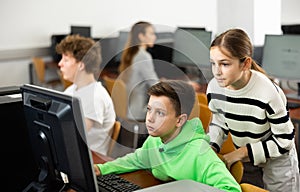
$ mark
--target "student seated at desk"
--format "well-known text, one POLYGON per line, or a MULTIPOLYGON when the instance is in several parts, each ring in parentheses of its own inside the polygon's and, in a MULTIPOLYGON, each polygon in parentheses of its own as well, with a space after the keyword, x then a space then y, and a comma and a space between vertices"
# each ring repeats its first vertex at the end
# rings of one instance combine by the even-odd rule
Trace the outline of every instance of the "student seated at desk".
POLYGON ((194 180, 229 192, 242 191, 239 185, 223 163, 209 145, 209 137, 206 135, 199 118, 187 120, 194 104, 195 94, 193 87, 184 81, 176 80, 165 80, 155 84, 147 91, 150 97, 147 108, 146 121, 146 126, 148 130, 149 136, 146 140, 141 148, 136 149, 136 151, 103 164, 95 164, 94 167, 96 175, 115 173, 118 174, 143 169, 150 170, 155 177, 163 181, 180 180, 187 179, 194 180))
POLYGON ((87 142, 90 149, 96 152, 106 155, 108 151, 110 139, 110 134, 116 118, 113 102, 107 91, 101 83, 95 79, 98 77, 101 61, 101 46, 99 42, 95 42, 93 39, 77 35, 69 35, 56 46, 57 53, 62 55, 62 59, 58 62, 63 78, 73 83, 63 92, 80 98, 83 110, 83 114, 85 118, 85 122, 87 130, 87 142))

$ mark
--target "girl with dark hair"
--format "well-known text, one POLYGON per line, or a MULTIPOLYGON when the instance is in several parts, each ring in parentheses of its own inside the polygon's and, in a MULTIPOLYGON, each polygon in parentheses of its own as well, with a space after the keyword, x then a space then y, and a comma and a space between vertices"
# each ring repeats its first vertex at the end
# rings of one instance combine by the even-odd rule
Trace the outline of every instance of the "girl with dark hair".
POLYGON ((123 51, 119 68, 120 75, 119 77, 125 82, 127 89, 128 102, 128 106, 127 115, 128 119, 140 121, 144 121, 145 116, 148 97, 146 93, 148 88, 159 80, 159 79, 155 71, 152 57, 149 52, 148 53, 146 48, 153 47, 156 37, 153 25, 148 22, 140 21, 133 25, 129 34, 128 40, 123 51))

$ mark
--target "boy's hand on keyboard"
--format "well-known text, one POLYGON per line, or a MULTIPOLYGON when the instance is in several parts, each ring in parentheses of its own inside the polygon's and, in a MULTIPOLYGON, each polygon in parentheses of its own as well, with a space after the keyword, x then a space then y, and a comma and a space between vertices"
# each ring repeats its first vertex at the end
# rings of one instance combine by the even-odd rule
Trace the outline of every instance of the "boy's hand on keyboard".
POLYGON ((101 174, 101 172, 99 168, 95 163, 94 165, 94 169, 96 176, 100 176, 101 174))

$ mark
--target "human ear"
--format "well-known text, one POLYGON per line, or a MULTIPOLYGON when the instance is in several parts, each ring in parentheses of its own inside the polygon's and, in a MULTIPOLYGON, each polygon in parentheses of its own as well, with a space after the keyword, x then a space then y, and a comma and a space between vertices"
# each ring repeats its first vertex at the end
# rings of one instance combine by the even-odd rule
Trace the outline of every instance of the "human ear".
POLYGON ((143 43, 145 38, 144 39, 145 36, 142 32, 138 34, 138 37, 141 43, 143 43))
POLYGON ((85 66, 85 65, 81 60, 78 64, 78 69, 80 70, 84 70, 85 66))
POLYGON ((178 117, 176 126, 178 127, 182 127, 187 120, 187 114, 182 114, 178 117))
POLYGON ((252 59, 251 57, 246 57, 245 62, 244 60, 244 65, 243 69, 246 70, 247 70, 251 69, 252 59))

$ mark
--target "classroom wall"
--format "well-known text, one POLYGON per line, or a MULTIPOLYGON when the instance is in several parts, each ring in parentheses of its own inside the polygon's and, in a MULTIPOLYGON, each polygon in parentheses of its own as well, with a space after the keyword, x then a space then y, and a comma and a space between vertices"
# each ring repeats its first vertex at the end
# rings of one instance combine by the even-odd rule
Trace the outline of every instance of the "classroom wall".
POLYGON ((300 5, 300 1, 298 0, 282 0, 282 5, 281 20, 282 24, 286 25, 291 24, 300 24, 300 11, 299 13, 300 5))
MULTIPOLYGON (((187 26, 204 27, 216 34, 223 30, 222 26, 232 26, 236 23, 241 23, 247 16, 247 11, 245 11, 243 17, 238 15, 233 18, 230 10, 238 10, 242 5, 237 3, 237 0, 227 0, 226 3, 221 3, 216 0, 189 0, 184 2, 180 1, 162 0, 154 0, 150 1, 140 0, 132 0, 128 1, 116 0, 105 1, 101 0, 88 0, 84 1, 76 0, 66 0, 62 1, 56 0, 28 0, 24 1, 12 0, 0 0, 0 21, 1 25, 0 40, 0 86, 17 85, 29 82, 29 75, 28 66, 30 62, 30 56, 37 54, 49 58, 47 50, 50 45, 50 38, 52 34, 65 34, 70 32, 70 25, 86 25, 92 27, 92 36, 97 37, 116 36, 118 31, 124 29, 128 28, 135 22, 139 20, 147 20, 158 26, 157 31, 168 31, 173 29, 178 26, 187 26), (227 12, 221 12, 222 8, 228 10, 227 12), (224 21, 220 20, 222 17, 224 21)), ((291 23, 295 22, 300 23, 300 12, 294 8, 299 6, 299 0, 282 0, 282 16, 284 23, 291 23)), ((272 5, 272 0, 265 0, 269 2, 269 7, 265 7, 265 10, 270 9, 272 5)), ((244 8, 249 11, 250 6, 244 8)), ((246 28, 250 24, 245 23, 246 28)), ((248 5, 251 1, 247 0, 248 5)))
POLYGON ((92 26, 92 37, 98 37, 115 36, 118 31, 129 27, 138 20, 147 20, 158 26, 157 31, 167 31, 173 29, 178 26, 204 26, 209 30, 214 30, 216 27, 216 0, 190 0, 182 6, 182 1, 162 0, 154 0, 150 1, 140 0, 131 0, 129 1, 115 0, 106 1, 102 0, 87 0, 83 1, 77 0, 66 0, 62 1, 58 0, 28 0, 24 1, 12 0, 0 0, 0 21, 1 25, 0 46, 0 86, 29 83, 29 76, 28 65, 30 61, 30 55, 35 53, 37 48, 44 48, 50 46, 50 38, 52 34, 65 34, 70 33, 70 25, 77 25, 92 26), (14 69, 7 72, 7 68, 14 69))
POLYGON ((66 0, 62 1, 58 0, 27 0, 23 1, 15 0, 1 0, 0 5, 1 36, 0 37, 0 50, 13 49, 30 48, 50 46, 50 36, 53 34, 65 34, 70 32, 70 25, 85 25, 92 26, 92 37, 98 37, 109 36, 121 29, 129 27, 138 20, 145 20, 150 21, 155 24, 175 27, 179 25, 196 26, 205 26, 211 29, 215 29, 216 11, 215 7, 216 1, 198 0, 189 0, 183 7, 181 1, 163 0, 154 0, 150 1, 140 0, 132 0, 128 1, 116 0, 111 0, 107 1, 101 0, 66 0))

